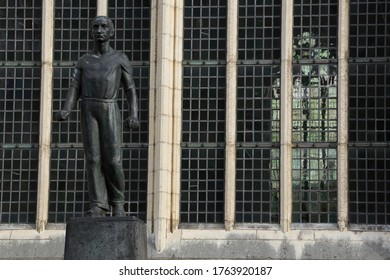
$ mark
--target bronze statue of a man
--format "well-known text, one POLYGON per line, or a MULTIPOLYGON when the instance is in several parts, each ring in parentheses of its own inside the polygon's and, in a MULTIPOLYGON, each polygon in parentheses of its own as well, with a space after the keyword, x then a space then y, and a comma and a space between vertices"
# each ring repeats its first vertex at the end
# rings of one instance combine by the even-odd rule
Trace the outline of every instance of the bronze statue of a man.
POLYGON ((57 113, 56 120, 61 121, 66 120, 79 98, 81 98, 81 125, 88 175, 88 187, 90 202, 90 208, 84 215, 91 217, 103 217, 112 205, 112 216, 124 216, 124 175, 121 157, 121 123, 120 112, 117 102, 119 88, 121 84, 126 95, 129 109, 129 116, 125 121, 125 127, 136 130, 139 126, 137 98, 130 64, 126 55, 110 47, 109 40, 114 33, 114 27, 112 21, 104 16, 98 16, 92 21, 91 31, 94 42, 94 48, 80 58, 74 70, 72 82, 67 94, 66 100, 62 110, 57 113))

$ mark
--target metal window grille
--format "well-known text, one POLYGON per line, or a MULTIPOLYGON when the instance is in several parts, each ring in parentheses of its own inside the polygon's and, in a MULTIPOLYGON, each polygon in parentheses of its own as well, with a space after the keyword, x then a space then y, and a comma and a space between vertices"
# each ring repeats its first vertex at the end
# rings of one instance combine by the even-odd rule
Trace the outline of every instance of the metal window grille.
POLYGON ((113 45, 114 49, 121 50, 128 56, 130 61, 145 62, 149 62, 150 36, 150 1, 132 1, 118 0, 116 1, 108 1, 109 6, 108 9, 108 15, 113 21, 115 28, 115 34, 113 40, 113 45))
POLYGON ((292 209, 292 223, 337 223, 337 149, 315 148, 306 149, 293 149, 293 153, 292 157, 293 163, 293 174, 292 209))
POLYGON ((270 65, 260 66, 238 66, 237 113, 237 143, 279 143, 280 137, 280 66, 268 66, 270 65))
POLYGON ((279 180, 280 176, 279 172, 280 168, 279 149, 259 148, 237 148, 237 156, 236 209, 236 222, 249 223, 279 223, 279 195, 280 185, 279 180))
POLYGON ((237 134, 236 211, 236 222, 262 223, 277 223, 279 219, 279 164, 280 120, 280 66, 258 65, 238 66, 237 113, 237 134))
POLYGON ((10 0, 8 1, 1 1, 0 6, 0 62, 23 61, 35 61, 37 62, 41 60, 41 0, 24 1, 10 0))
POLYGON ((280 187, 279 180, 280 176, 279 172, 280 162, 279 157, 280 135, 280 66, 281 44, 281 1, 248 1, 240 0, 238 7, 239 11, 238 18, 237 111, 236 184, 236 223, 279 223, 279 193, 280 187))
POLYGON ((39 125, 40 95, 40 81, 41 73, 39 65, 41 58, 41 1, 10 1, 0 2, 0 144, 0 223, 34 223, 36 214, 37 190, 37 180, 39 125))
POLYGON ((192 61, 193 60, 226 60, 226 28, 227 24, 226 20, 227 6, 226 0, 205 1, 201 0, 185 0, 184 9, 184 48, 183 59, 192 61))
POLYGON ((37 188, 38 148, 30 148, 22 149, 0 149, 0 223, 34 223, 36 216, 37 188))
POLYGON ((368 0, 350 0, 350 58, 386 58, 390 57, 390 47, 389 26, 390 16, 389 12, 390 8, 390 3, 386 0, 366 1, 368 0))
POLYGON ((225 127, 225 67, 219 66, 210 66, 194 67, 184 67, 183 94, 182 163, 181 182, 181 223, 223 223, 224 169, 224 149, 218 147, 224 147, 225 127))
POLYGON ((390 177, 390 149, 383 147, 365 147, 357 148, 358 147, 349 149, 349 220, 351 224, 364 224, 369 226, 386 225, 390 225, 390 189, 389 185, 390 177))
MULTIPOLYGON (((112 46, 121 51, 129 50, 128 56, 133 65, 133 74, 139 101, 139 116, 141 125, 139 131, 128 131, 123 128, 122 139, 122 155, 125 178, 125 210, 129 215, 133 215, 145 220, 146 216, 148 128, 148 108, 149 70, 148 61, 141 61, 149 58, 149 46, 145 39, 149 37, 149 25, 144 22, 148 19, 150 5, 148 1, 133 1, 131 5, 120 1, 114 2, 110 1, 109 11, 109 15, 118 31, 112 41, 112 46), (142 37, 141 48, 133 52, 124 38, 128 35, 123 33, 124 29, 134 34, 132 47, 138 46, 136 40, 142 37), (124 16, 118 18, 114 16, 122 14, 126 15, 131 14, 136 16, 133 20, 126 20, 124 16), (138 37, 140 31, 142 36, 138 37)), ((80 120, 80 110, 78 104, 66 122, 53 122, 50 196, 49 222, 62 223, 68 218, 82 216, 84 211, 88 208, 87 177, 83 153, 80 120)), ((68 40, 80 41, 85 39, 85 44, 76 46, 69 51, 67 57, 72 62, 57 62, 58 67, 54 68, 53 110, 53 116, 62 106, 66 96, 74 65, 80 56, 92 48, 92 40, 88 37, 76 38, 82 34, 78 33, 68 40)), ((85 30, 89 35, 89 23, 95 17, 96 1, 91 2, 94 6, 85 13, 85 3, 79 3, 73 7, 74 2, 68 1, 64 4, 73 14, 81 16, 69 18, 74 26, 85 26, 85 30)), ((128 115, 128 106, 122 89, 118 101, 123 121, 128 115)), ((54 33, 62 39, 65 31, 54 33)), ((61 24, 67 24, 65 19, 60 18, 61 24)), ((57 6, 56 9, 63 10, 62 6, 57 6)), ((64 29, 58 27, 59 31, 64 29)))
POLYGON ((226 67, 222 65, 226 63, 226 25, 227 1, 223 0, 212 1, 186 0, 184 4, 184 40, 183 50, 184 54, 183 77, 182 128, 182 158, 181 181, 181 204, 180 215, 181 223, 223 223, 224 217, 224 156, 226 100, 225 94, 226 82, 225 78, 226 72, 226 67), (199 60, 204 60, 203 66, 199 66, 199 60))
POLYGON ((267 60, 280 59, 281 43, 281 0, 266 1, 252 0, 254 1, 240 0, 239 3, 239 15, 238 38, 238 58, 241 60, 267 60))
POLYGON ((293 151, 293 184, 292 188, 293 204, 292 219, 293 223, 337 223, 337 170, 336 166, 337 150, 337 92, 337 57, 338 15, 338 1, 332 0, 307 2, 302 0, 294 0, 293 54, 293 115, 292 140, 294 144, 293 151))
POLYGON ((223 223, 224 219, 224 152, 224 148, 182 148, 182 169, 181 174, 182 178, 181 189, 181 223, 223 223))
POLYGON ((337 65, 331 65, 327 64, 323 65, 314 64, 306 65, 299 65, 295 64, 293 68, 293 131, 292 138, 294 143, 306 142, 331 142, 335 143, 337 140, 337 65))
POLYGON ((92 48, 93 44, 90 35, 90 22, 96 15, 96 0, 85 0, 81 1, 63 0, 55 0, 54 45, 54 61, 59 62, 77 62, 78 58, 92 48))
POLYGON ((386 1, 352 0, 350 4, 350 43, 349 78, 349 186, 349 219, 350 223, 377 229, 390 224, 390 149, 389 145, 390 137, 390 99, 387 93, 390 83, 390 66, 388 58, 390 54, 389 20, 390 16, 390 3, 386 1))

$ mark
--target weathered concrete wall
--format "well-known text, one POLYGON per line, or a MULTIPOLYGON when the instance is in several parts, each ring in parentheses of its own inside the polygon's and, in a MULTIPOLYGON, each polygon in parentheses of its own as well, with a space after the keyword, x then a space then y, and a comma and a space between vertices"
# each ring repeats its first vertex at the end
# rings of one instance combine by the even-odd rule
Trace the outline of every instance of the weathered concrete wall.
MULTIPOLYGON (((152 259, 356 259, 390 259, 390 232, 343 232, 328 230, 292 230, 285 234, 281 231, 263 230, 234 230, 230 231, 220 230, 178 230, 169 236, 166 246, 161 252, 157 252, 153 243, 153 238, 149 235, 148 256, 152 259)), ((34 230, 0 230, 0 259, 63 259, 65 236, 65 230, 47 230, 40 234, 34 230)))

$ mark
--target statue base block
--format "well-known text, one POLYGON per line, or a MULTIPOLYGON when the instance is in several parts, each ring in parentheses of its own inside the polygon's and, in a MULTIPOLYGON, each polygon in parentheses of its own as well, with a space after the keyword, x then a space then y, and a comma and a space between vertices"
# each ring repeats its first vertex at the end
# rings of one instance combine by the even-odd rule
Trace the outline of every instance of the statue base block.
POLYGON ((66 231, 65 249, 64 260, 142 260, 147 259, 147 241, 146 226, 144 222, 134 217, 103 217, 101 218, 72 218, 67 222, 66 231))

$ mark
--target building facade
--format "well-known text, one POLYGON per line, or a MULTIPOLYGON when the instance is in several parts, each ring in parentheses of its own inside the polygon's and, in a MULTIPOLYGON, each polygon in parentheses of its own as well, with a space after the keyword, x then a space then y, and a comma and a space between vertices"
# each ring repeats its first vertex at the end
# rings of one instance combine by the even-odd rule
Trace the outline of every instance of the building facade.
MULTIPOLYGON (((122 151, 126 182, 126 212, 145 221, 148 229, 148 251, 151 259, 193 258, 266 259, 390 259, 390 82, 390 2, 386 0, 293 0, 209 0, 114 0, 34 0, 28 1, 0 0, 0 138, 0 259, 63 259, 66 219, 81 216, 88 206, 85 165, 79 123, 79 107, 75 108, 68 121, 60 123, 52 120, 65 98, 72 70, 80 56, 92 48, 88 23, 97 15, 107 15, 113 20, 116 32, 112 41, 113 47, 126 53, 132 63, 139 101, 141 130, 130 132, 124 130, 122 151)), ((126 101, 121 97, 119 104, 126 118, 126 101)))

